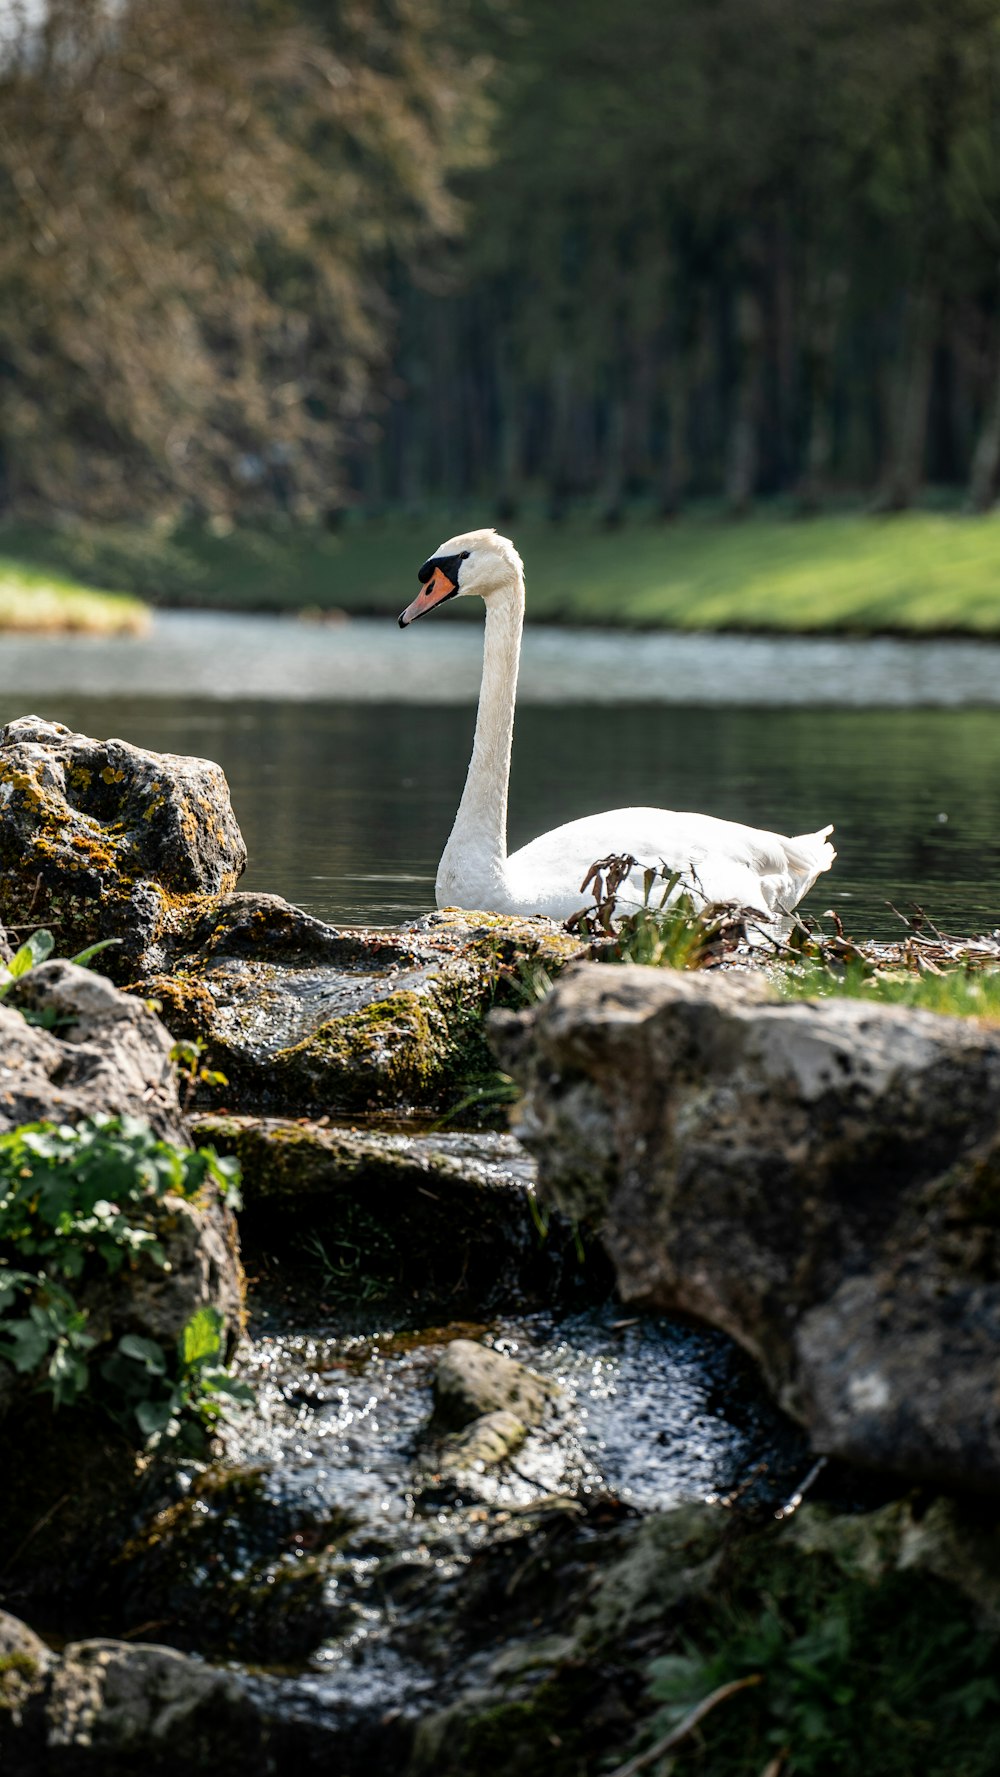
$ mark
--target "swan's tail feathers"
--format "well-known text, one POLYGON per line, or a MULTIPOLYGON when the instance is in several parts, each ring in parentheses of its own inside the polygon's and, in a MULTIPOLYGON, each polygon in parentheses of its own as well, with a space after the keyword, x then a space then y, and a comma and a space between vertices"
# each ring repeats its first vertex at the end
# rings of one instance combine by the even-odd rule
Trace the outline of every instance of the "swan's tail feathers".
POLYGON ((831 824, 813 834, 796 836, 785 842, 789 871, 794 880, 794 905, 811 889, 820 875, 831 867, 838 854, 827 836, 834 830, 831 824))

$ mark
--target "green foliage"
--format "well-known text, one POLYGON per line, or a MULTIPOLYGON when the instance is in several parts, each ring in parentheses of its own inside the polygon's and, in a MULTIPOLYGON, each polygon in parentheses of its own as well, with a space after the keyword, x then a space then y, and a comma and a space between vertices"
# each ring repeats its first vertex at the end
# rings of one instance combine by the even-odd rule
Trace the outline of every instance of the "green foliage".
POLYGON ((189 1108, 199 1085, 210 1088, 227 1086, 229 1078, 222 1072, 205 1066, 203 1060, 207 1047, 203 1039, 197 1038, 176 1041, 172 1046, 170 1056, 182 1085, 182 1104, 186 1112, 189 1108))
POLYGON ((148 625, 149 615, 144 605, 132 597, 83 585, 75 575, 31 568, 4 553, 0 553, 0 630, 47 632, 68 631, 101 634, 141 633, 148 625))
MULTIPOLYGON (((40 928, 21 944, 9 964, 0 963, 0 1001, 6 998, 12 986, 33 968, 49 959, 55 947, 55 941, 51 932, 40 928)), ((109 938, 94 943, 67 960, 79 966, 88 966, 93 959, 104 950, 120 943, 121 939, 109 938)), ((39 1013, 28 1007, 21 1012, 28 1023, 52 1029, 57 1021, 54 1013, 47 1009, 39 1013)))
POLYGON ((192 1201, 211 1182, 230 1205, 238 1205, 238 1162, 219 1158, 212 1149, 183 1150, 161 1140, 138 1119, 98 1115, 74 1127, 40 1122, 0 1135, 0 1358, 52 1396, 55 1406, 70 1406, 88 1393, 132 1435, 149 1444, 171 1439, 199 1448, 227 1398, 246 1398, 246 1390, 227 1376, 221 1362, 221 1320, 215 1310, 203 1307, 185 1328, 175 1352, 134 1334, 122 1335, 111 1354, 102 1348, 74 1291, 92 1280, 144 1264, 164 1270, 169 1263, 157 1227, 157 1213, 173 1197, 192 1201))
MULTIPOLYGON (((365 1262, 372 1259, 371 1245, 363 1246, 346 1235, 324 1239, 314 1231, 302 1241, 303 1251, 318 1267, 322 1292, 335 1303, 361 1303, 379 1300, 390 1292, 387 1283, 365 1270, 365 1262)), ((376 1244, 385 1248, 385 1240, 377 1238, 376 1244)))
POLYGON ((870 1768, 871 1749, 877 1747, 879 1777, 911 1777, 915 1770, 947 1777, 986 1777, 1000 1758, 1000 1688, 995 1671, 995 1648, 990 1636, 978 1632, 964 1603, 938 1583, 893 1574, 874 1583, 834 1578, 829 1567, 807 1558, 749 1602, 725 1597, 700 1646, 655 1660, 649 1668, 650 1694, 659 1706, 649 1731, 654 1740, 667 1733, 718 1687, 758 1674, 762 1683, 724 1704, 703 1722, 698 1753, 690 1755, 690 1766, 723 1777, 753 1769, 784 1753, 790 1777, 839 1777, 845 1770, 870 1768))

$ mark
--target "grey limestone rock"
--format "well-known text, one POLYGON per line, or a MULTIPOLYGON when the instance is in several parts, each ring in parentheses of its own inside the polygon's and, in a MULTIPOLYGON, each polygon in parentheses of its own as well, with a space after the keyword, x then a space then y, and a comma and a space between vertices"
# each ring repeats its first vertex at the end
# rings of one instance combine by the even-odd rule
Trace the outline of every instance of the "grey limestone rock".
POLYGON ((973 1022, 855 1000, 784 1003, 760 980, 592 964, 565 976, 534 1010, 493 1018, 496 1053, 527 1091, 517 1134, 539 1159, 539 1193, 570 1214, 599 1220, 626 1301, 692 1313, 729 1332, 757 1358, 782 1404, 808 1427, 816 1449, 911 1476, 990 1491, 1000 1480, 1000 1034, 973 1022))

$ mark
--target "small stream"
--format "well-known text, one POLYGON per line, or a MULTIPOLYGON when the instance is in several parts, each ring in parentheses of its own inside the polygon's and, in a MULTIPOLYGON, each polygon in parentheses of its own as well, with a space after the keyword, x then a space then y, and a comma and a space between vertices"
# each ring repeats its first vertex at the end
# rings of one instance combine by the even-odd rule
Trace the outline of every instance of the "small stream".
POLYGON ((244 1352, 242 1373, 257 1386, 259 1409, 228 1439, 227 1462, 263 1473, 263 1499, 255 1509, 284 1526, 283 1548, 269 1558, 246 1545, 229 1579, 259 1587, 279 1583, 330 1533, 335 1544, 321 1559, 325 1634, 298 1672, 259 1669, 259 1681, 284 1710, 319 1718, 410 1706, 432 1690, 442 1665, 441 1644, 469 1563, 547 1516, 579 1514, 599 1501, 627 1511, 659 1511, 686 1500, 740 1496, 742 1501, 779 1506, 810 1466, 801 1437, 767 1402, 745 1361, 724 1336, 661 1318, 627 1316, 616 1303, 575 1312, 503 1315, 483 1328, 461 1323, 418 1334, 339 1337, 327 1330, 258 1333, 244 1352), (501 1470, 472 1475, 457 1489, 434 1481, 434 1446, 428 1437, 434 1367, 446 1340, 478 1336, 558 1384, 550 1415, 501 1470))

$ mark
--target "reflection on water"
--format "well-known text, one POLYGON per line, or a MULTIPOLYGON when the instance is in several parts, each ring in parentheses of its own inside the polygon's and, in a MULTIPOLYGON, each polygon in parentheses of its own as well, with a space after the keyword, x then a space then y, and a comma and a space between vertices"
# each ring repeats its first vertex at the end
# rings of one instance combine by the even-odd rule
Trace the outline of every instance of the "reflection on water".
MULTIPOLYGON (((900 929, 884 902, 921 903, 945 928, 972 933, 1000 923, 1000 710, 802 710, 525 704, 518 712, 511 794, 511 846, 576 815, 629 803, 691 808, 793 833, 834 821, 840 857, 806 903, 818 912, 834 905, 855 936, 890 935, 900 929)), ((273 891, 334 922, 398 922, 432 906, 434 871, 460 795, 471 744, 473 709, 454 705, 256 702, 73 696, 46 697, 39 712, 93 734, 117 735, 152 749, 204 755, 224 765, 251 858, 244 886, 273 891)), ((25 699, 0 694, 0 718, 25 712, 25 699)))

